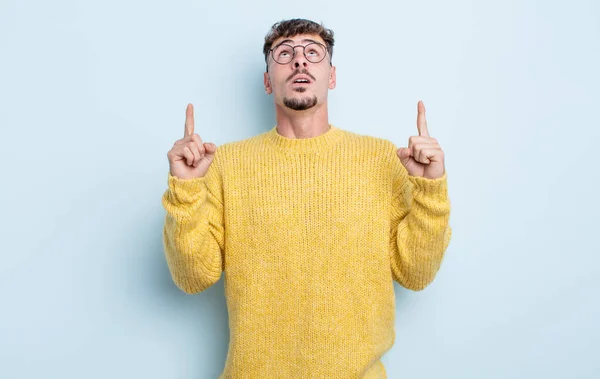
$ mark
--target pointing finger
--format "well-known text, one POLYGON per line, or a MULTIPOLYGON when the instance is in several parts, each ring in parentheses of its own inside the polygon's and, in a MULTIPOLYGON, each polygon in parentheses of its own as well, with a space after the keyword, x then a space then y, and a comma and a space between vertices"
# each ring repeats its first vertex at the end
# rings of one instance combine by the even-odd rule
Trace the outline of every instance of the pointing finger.
POLYGON ((186 112, 186 119, 185 124, 184 137, 191 136, 194 132, 194 113, 193 106, 191 103, 187 105, 186 112))
POLYGON ((425 109, 424 105, 422 101, 419 101, 418 104, 417 129, 418 127, 419 136, 422 136, 429 137, 429 136, 426 119, 425 116, 425 109))

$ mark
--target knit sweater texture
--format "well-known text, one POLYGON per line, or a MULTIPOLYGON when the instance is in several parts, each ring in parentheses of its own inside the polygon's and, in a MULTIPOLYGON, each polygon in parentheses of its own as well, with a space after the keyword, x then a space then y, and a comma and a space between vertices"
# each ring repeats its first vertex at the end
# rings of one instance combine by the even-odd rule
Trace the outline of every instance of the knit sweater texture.
POLYGON ((327 132, 315 137, 295 139, 281 136, 275 127, 263 133, 244 140, 226 143, 218 147, 208 172, 202 178, 182 179, 168 175, 168 188, 161 199, 166 212, 163 234, 164 252, 173 281, 182 291, 191 294, 203 291, 218 281, 223 274, 230 334, 227 358, 220 379, 313 378, 317 379, 386 378, 386 371, 380 359, 394 344, 395 298, 393 280, 413 291, 422 290, 433 281, 440 267, 452 233, 449 223, 450 205, 447 190, 447 173, 436 179, 411 176, 399 160, 394 143, 385 139, 354 133, 331 125, 327 132))

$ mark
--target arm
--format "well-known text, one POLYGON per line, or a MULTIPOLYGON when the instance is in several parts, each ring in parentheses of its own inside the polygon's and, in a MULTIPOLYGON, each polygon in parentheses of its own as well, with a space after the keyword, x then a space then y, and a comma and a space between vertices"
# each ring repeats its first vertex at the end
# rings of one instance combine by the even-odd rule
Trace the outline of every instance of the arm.
POLYGON ((393 160, 393 196, 392 200, 390 254, 392 275, 395 280, 404 287, 415 291, 422 290, 433 281, 439 269, 452 234, 452 230, 449 224, 450 208, 450 203, 447 192, 447 178, 445 172, 442 177, 435 179, 411 176, 396 156, 393 160))
POLYGON ((222 185, 218 164, 217 153, 213 162, 205 176, 192 179, 181 179, 168 174, 168 189, 162 197, 162 203, 167 213, 165 220, 163 232, 163 242, 166 259, 174 283, 183 291, 190 294, 201 292, 217 282, 223 270, 224 228, 222 185))

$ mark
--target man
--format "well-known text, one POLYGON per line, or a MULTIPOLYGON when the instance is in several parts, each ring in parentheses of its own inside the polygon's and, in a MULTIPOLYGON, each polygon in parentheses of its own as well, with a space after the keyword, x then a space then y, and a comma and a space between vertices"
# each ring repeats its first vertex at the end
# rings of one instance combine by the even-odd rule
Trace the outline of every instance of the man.
POLYGON ((248 139, 216 146, 205 142, 195 133, 192 105, 187 108, 184 138, 177 141, 169 152, 170 171, 163 204, 167 212, 163 234, 166 259, 175 284, 187 293, 199 293, 218 281, 224 271, 231 341, 222 378, 386 378, 385 370, 380 359, 394 344, 395 301, 393 279, 408 289, 421 290, 435 279, 451 236, 444 154, 436 140, 429 136, 422 102, 418 102, 417 136, 410 137, 408 147, 399 149, 390 141, 343 130, 328 123, 327 94, 336 84, 335 68, 331 60, 334 42, 333 32, 312 21, 295 19, 275 23, 265 39, 264 52, 267 65, 264 77, 265 92, 274 96, 277 125, 267 132, 248 139))

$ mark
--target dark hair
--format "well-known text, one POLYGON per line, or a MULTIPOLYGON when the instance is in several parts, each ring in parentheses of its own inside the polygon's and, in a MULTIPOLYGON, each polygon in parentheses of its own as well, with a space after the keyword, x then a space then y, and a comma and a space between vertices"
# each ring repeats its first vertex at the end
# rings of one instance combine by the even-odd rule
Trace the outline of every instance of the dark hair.
POLYGON ((319 24, 313 21, 305 19, 291 19, 278 22, 273 25, 268 33, 265 37, 265 41, 263 47, 263 51, 268 69, 268 55, 274 41, 282 37, 287 38, 296 36, 302 34, 314 34, 320 36, 326 44, 326 47, 331 59, 333 51, 334 41, 334 32, 330 29, 325 28, 323 24, 319 24))

